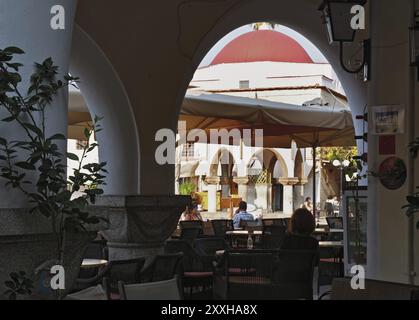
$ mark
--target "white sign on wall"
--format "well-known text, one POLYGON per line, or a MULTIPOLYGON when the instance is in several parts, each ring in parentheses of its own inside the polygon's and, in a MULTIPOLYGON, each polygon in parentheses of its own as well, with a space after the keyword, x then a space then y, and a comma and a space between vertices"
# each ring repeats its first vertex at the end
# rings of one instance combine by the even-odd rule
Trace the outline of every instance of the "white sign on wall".
POLYGON ((381 106, 373 107, 372 118, 372 134, 379 135, 388 135, 403 134, 405 131, 405 110, 404 106, 398 105, 391 105, 387 106, 381 106))

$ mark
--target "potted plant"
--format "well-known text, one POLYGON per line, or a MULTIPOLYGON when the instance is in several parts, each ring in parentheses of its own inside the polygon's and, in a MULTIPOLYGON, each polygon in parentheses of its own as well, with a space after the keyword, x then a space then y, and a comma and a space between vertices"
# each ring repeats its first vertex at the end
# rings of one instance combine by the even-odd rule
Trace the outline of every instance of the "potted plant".
POLYGON ((20 91, 21 76, 19 72, 22 65, 14 61, 15 56, 25 53, 20 48, 10 47, 0 50, 0 108, 9 115, 2 120, 2 126, 13 124, 19 126, 25 134, 25 138, 11 141, 0 137, 0 180, 7 186, 20 191, 30 204, 28 209, 0 210, 1 225, 0 232, 0 295, 13 299, 31 296, 44 299, 63 297, 71 287, 77 275, 86 246, 95 234, 87 231, 87 225, 98 225, 103 219, 89 215, 88 207, 90 203, 94 203, 96 196, 103 194, 106 163, 84 163, 88 154, 98 147, 97 143, 91 143, 91 137, 101 130, 99 117, 95 117, 91 127, 85 129, 86 143, 80 158, 74 154, 65 154, 59 149, 58 141, 66 141, 66 136, 61 132, 47 137, 46 112, 58 92, 79 80, 67 74, 62 80, 57 79, 59 70, 50 57, 41 63, 36 63, 34 71, 29 80, 29 89, 25 94, 20 91), (52 291, 48 285, 50 267, 55 265, 64 266, 66 290, 52 291), (66 157, 79 163, 71 176, 67 181, 67 170, 66 157), (82 196, 74 196, 82 190, 82 196))

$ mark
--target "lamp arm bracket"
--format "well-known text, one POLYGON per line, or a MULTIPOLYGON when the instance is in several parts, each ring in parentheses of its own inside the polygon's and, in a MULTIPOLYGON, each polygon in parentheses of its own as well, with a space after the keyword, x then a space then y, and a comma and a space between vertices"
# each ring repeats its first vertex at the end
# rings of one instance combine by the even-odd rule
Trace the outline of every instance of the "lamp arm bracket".
POLYGON ((370 40, 365 40, 363 46, 363 53, 364 51, 363 60, 361 66, 354 70, 349 69, 345 64, 344 60, 343 49, 344 49, 342 40, 339 42, 340 50, 340 58, 341 66, 346 72, 355 74, 361 72, 368 61, 369 60, 370 50, 370 40))

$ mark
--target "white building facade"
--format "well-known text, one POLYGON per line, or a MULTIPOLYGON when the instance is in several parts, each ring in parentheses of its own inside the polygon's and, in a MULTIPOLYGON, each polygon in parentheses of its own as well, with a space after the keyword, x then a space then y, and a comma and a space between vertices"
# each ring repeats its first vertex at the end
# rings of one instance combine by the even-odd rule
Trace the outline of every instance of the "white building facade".
MULTIPOLYGON (((273 30, 259 30, 246 33, 232 40, 217 54, 211 63, 198 69, 190 85, 190 91, 197 91, 267 100, 300 106, 321 105, 325 108, 336 109, 349 109, 341 85, 330 64, 313 62, 309 54, 297 41, 286 35, 273 30)), ((313 161, 311 149, 299 149, 295 143, 288 149, 257 149, 244 145, 235 146, 189 143, 179 147, 177 152, 176 187, 178 193, 182 184, 194 184, 199 198, 203 204, 203 209, 213 213, 223 209, 222 200, 230 197, 239 198, 249 203, 254 210, 258 209, 264 212, 282 212, 288 214, 302 205, 306 197, 311 197, 313 185, 312 178, 313 161)), ((316 202, 319 208, 328 196, 338 195, 339 189, 327 183, 320 162, 316 170, 318 179, 316 202)))

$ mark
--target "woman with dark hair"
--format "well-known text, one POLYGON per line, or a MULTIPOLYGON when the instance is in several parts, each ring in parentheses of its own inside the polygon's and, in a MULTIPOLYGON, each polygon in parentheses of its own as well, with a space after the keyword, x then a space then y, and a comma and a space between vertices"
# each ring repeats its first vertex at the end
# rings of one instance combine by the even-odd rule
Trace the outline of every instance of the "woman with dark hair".
POLYGON ((186 209, 181 218, 181 221, 201 221, 203 220, 201 215, 199 211, 198 210, 198 203, 195 201, 193 201, 191 207, 187 206, 186 209))
POLYGON ((285 238, 281 247, 281 249, 288 250, 317 250, 319 246, 318 240, 317 240, 311 236, 315 230, 315 219, 310 211, 304 208, 300 208, 295 211, 290 220, 288 234, 285 238))

